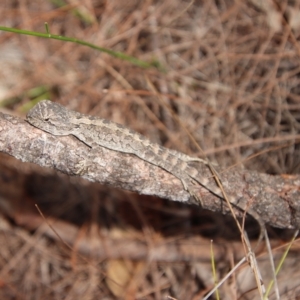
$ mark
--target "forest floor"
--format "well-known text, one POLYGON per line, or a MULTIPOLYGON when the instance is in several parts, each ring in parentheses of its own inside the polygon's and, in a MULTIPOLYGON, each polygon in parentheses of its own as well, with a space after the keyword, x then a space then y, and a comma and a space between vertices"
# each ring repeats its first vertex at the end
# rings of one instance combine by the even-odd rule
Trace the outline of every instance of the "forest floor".
MULTIPOLYGON (((250 0, 196 1, 169 0, 165 1, 103 1, 97 0, 75 1, 16 1, 3 1, 0 5, 1 26, 11 27, 45 33, 45 21, 49 26, 50 33, 74 38, 129 55, 148 62, 155 62, 159 67, 142 68, 126 61, 78 44, 0 31, 0 101, 1 111, 25 117, 28 108, 41 99, 50 99, 82 113, 99 116, 125 125, 164 146, 195 156, 205 155, 223 168, 234 166, 269 174, 299 174, 300 168, 299 134, 300 130, 300 5, 295 1, 250 0), (199 152, 186 130, 190 132, 204 152, 199 152)), ((202 299, 246 254, 235 223, 231 217, 203 210, 199 207, 136 194, 93 183, 20 162, 5 155, 1 155, 0 204, 1 211, 0 226, 0 299, 202 299), (211 263, 213 244, 216 275, 214 279, 211 263), (36 210, 36 202, 45 217, 36 210)), ((249 264, 245 262, 219 288, 220 299, 260 299, 256 283, 249 264)), ((279 292, 283 299, 296 299, 300 294, 297 264, 299 249, 295 243, 278 278, 279 292)), ((284 249, 279 247, 293 234, 287 231, 270 228, 269 233, 273 250, 274 260, 278 262, 284 249)), ((263 248, 256 259, 266 287, 272 278, 268 253, 263 248)), ((246 229, 254 244, 260 230, 255 221, 248 221, 246 229)), ((270 299, 275 299, 275 293, 272 289, 270 299)))

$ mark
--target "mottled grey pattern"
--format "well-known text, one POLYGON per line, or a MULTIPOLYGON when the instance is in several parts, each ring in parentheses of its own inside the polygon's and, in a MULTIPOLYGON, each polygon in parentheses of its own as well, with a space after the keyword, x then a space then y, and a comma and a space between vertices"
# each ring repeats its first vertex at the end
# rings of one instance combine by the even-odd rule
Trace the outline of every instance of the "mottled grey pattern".
POLYGON ((27 117, 28 122, 41 129, 54 135, 73 135, 86 144, 91 147, 101 146, 116 151, 133 154, 150 163, 160 167, 169 172, 181 180, 185 189, 189 192, 189 184, 193 181, 195 181, 215 194, 223 198, 220 190, 216 187, 208 186, 208 179, 199 177, 199 174, 196 169, 189 166, 189 163, 194 162, 206 163, 204 160, 192 157, 176 151, 165 148, 158 144, 152 142, 142 135, 114 122, 92 116, 84 115, 74 111, 70 111, 60 104, 52 102, 48 100, 45 100, 40 102, 28 112, 27 117))

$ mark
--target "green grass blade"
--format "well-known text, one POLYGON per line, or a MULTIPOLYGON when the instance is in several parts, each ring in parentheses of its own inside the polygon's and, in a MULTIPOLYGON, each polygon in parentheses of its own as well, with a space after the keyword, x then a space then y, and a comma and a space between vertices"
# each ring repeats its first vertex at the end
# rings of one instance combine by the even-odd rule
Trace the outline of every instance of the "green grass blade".
POLYGON ((132 56, 127 55, 121 52, 109 50, 109 49, 97 46, 91 43, 80 40, 75 38, 62 36, 58 35, 54 35, 49 33, 43 33, 32 31, 7 27, 3 26, 0 26, 0 30, 3 31, 16 33, 24 35, 28 35, 33 36, 44 38, 60 40, 62 41, 75 43, 89 47, 98 51, 106 53, 112 56, 129 62, 133 64, 142 68, 147 68, 154 67, 159 68, 159 65, 156 60, 150 63, 138 59, 132 56))

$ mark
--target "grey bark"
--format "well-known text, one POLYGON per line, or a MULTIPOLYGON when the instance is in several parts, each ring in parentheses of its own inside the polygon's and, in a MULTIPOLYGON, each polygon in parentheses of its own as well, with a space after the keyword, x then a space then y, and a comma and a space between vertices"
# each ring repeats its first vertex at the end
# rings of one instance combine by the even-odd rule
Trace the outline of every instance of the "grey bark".
MULTIPOLYGON (((70 136, 54 136, 38 129, 18 118, 0 112, 0 151, 8 154, 24 162, 31 162, 47 168, 52 168, 72 176, 78 176, 79 165, 84 169, 81 176, 88 180, 148 195, 153 195, 171 200, 189 203, 193 201, 189 193, 184 189, 180 180, 166 171, 135 156, 99 147, 95 149, 89 147, 74 137, 70 136)), ((276 227, 285 228, 298 228, 300 223, 300 176, 273 176, 245 170, 233 169, 223 170, 217 168, 222 180, 226 193, 235 198, 236 212, 239 217, 243 216, 243 211, 237 207, 248 207, 256 211, 266 223, 276 227)), ((220 211, 224 213, 228 213, 227 203, 201 186, 196 186, 192 189, 202 199, 204 208, 214 211, 220 211)), ((202 176, 212 176, 207 167, 198 163, 202 176)))

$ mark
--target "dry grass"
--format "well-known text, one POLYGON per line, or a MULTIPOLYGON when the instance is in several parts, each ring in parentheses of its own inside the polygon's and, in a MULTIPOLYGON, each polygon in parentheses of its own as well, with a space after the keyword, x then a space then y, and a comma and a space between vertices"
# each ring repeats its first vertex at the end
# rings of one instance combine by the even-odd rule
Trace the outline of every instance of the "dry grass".
MULTIPOLYGON (((174 0, 162 1, 70 1, 66 7, 58 8, 49 1, 29 0, 3 1, 0 5, 1 25, 44 32, 44 22, 49 22, 51 33, 77 38, 149 61, 155 59, 164 67, 165 73, 154 69, 141 69, 123 61, 75 44, 5 33, 0 33, 0 99, 9 101, 6 107, 20 113, 24 104, 36 98, 27 91, 45 85, 48 97, 80 112, 97 115, 126 125, 163 145, 194 155, 200 155, 182 127, 172 116, 176 115, 195 138, 211 161, 218 162, 223 168, 236 164, 255 170, 272 174, 299 173, 300 165, 299 137, 300 125, 300 47, 298 42, 300 35, 300 1, 235 1, 231 0, 190 2, 174 0), (89 18, 90 23, 83 20, 74 10, 89 18)), ((113 226, 120 227, 117 236, 123 239, 143 241, 149 251, 162 242, 165 246, 173 240, 180 241, 188 236, 192 238, 191 246, 209 245, 209 241, 198 242, 198 233, 207 231, 218 239, 229 237, 230 226, 220 216, 208 215, 215 225, 207 225, 198 219, 200 213, 193 208, 153 199, 154 209, 148 204, 138 208, 143 197, 104 189, 100 191, 96 188, 91 201, 84 204, 72 204, 75 195, 70 196, 70 206, 55 207, 61 216, 66 215, 80 228, 72 251, 56 239, 52 239, 41 230, 30 233, 3 220, 0 238, 2 242, 0 257, 0 296, 4 299, 115 299, 119 296, 125 299, 167 299, 167 295, 179 299, 200 299, 213 285, 207 250, 187 257, 178 255, 169 263, 170 247, 163 253, 167 262, 160 259, 139 260, 139 251, 132 258, 122 254, 118 257, 110 257, 108 246, 107 260, 76 254, 76 243, 90 235, 87 243, 95 243, 95 237, 114 237, 113 226), (91 223, 92 209, 99 213, 91 223), (86 215, 80 219, 82 206, 86 215)), ((221 288, 221 299, 248 299, 244 293, 253 288, 251 275, 244 276, 245 266, 221 288)), ((216 262, 220 279, 234 265, 237 253, 242 254, 242 248, 232 248, 227 244, 227 253, 216 262)), ((281 281, 286 289, 286 299, 295 299, 299 289, 293 279, 299 277, 290 266, 281 281)), ((291 263, 297 259, 295 253, 291 263)))

